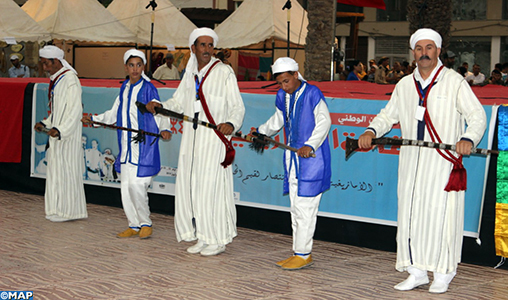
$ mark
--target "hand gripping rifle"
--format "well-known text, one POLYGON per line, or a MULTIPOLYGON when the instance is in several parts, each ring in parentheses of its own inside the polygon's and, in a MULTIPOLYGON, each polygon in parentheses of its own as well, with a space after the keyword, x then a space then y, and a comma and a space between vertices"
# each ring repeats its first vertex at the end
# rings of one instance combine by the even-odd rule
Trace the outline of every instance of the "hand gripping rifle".
MULTIPOLYGON (((380 138, 376 138, 372 139, 372 145, 384 145, 407 146, 414 146, 432 148, 444 150, 450 150, 455 151, 456 146, 451 144, 437 143, 425 141, 405 139, 400 139, 385 137, 380 138)), ((357 139, 353 139, 348 137, 346 140, 346 147, 345 151, 346 161, 353 152, 359 148, 357 139)), ((470 150, 472 154, 478 154, 482 155, 497 154, 500 152, 496 150, 483 149, 474 147, 470 150)))
MULTIPOLYGON (((43 128, 40 128, 39 132, 42 133, 47 134, 45 135, 49 135, 49 133, 51 129, 46 127, 41 127, 43 128)), ((57 134, 57 137, 59 137, 59 134, 57 134)))
MULTIPOLYGON (((265 145, 272 144, 277 146, 294 152, 298 152, 298 149, 289 146, 272 139, 266 136, 257 134, 255 135, 246 135, 239 132, 237 132, 232 135, 248 141, 252 143, 253 147, 249 147, 253 150, 259 153, 263 152, 265 145)), ((211 129, 218 130, 217 125, 216 125, 190 117, 181 113, 179 113, 160 107, 155 107, 155 112, 162 115, 193 123, 199 125, 207 127, 211 129)), ((137 100, 136 104, 139 110, 143 113, 148 112, 146 105, 138 101, 137 100)))

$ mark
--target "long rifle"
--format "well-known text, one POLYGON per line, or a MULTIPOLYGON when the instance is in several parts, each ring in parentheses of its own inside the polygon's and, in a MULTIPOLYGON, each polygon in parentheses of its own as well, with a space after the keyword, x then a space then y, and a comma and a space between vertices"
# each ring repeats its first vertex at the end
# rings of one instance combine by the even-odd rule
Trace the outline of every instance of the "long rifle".
MULTIPOLYGON (((160 107, 155 107, 155 112, 162 115, 186 121, 195 124, 207 127, 211 129, 218 130, 217 125, 212 124, 195 118, 160 107)), ((233 134, 233 135, 253 143, 261 143, 265 145, 272 144, 277 146, 294 152, 298 152, 298 149, 279 142, 268 137, 264 136, 257 136, 242 134, 241 132, 237 132, 233 134)), ((136 104, 139 110, 143 113, 148 112, 146 105, 138 101, 137 100, 136 104)))
MULTIPOLYGON (((143 130, 139 130, 130 128, 113 125, 95 121, 92 120, 91 123, 94 124, 109 128, 137 133, 137 134, 133 139, 134 141, 139 142, 144 142, 146 134, 147 135, 153 136, 155 137, 162 138, 162 135, 157 133, 149 132, 143 130)), ((152 143, 156 141, 154 139, 154 141, 152 143)))
MULTIPOLYGON (((400 139, 385 137, 380 138, 376 138, 372 139, 372 145, 384 145, 407 146, 414 146, 432 148, 444 150, 450 150, 455 151, 456 147, 455 145, 416 140, 404 139, 400 139)), ((348 137, 346 140, 346 159, 356 150, 359 148, 357 139, 353 139, 348 137)), ((478 154, 482 155, 497 154, 500 152, 496 150, 484 149, 474 147, 470 150, 472 154, 478 154)))

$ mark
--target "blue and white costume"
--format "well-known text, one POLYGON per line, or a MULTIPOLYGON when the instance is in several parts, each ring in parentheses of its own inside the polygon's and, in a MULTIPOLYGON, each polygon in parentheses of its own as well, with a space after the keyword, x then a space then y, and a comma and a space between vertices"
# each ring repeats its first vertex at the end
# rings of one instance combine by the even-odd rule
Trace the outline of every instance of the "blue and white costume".
POLYGON ((284 193, 289 193, 291 204, 291 212, 293 235, 293 250, 295 254, 305 256, 311 254, 318 209, 322 193, 330 188, 331 170, 331 162, 328 135, 331 124, 329 112, 323 95, 317 87, 309 84, 299 76, 301 84, 292 95, 280 89, 277 94, 276 101, 276 112, 269 120, 258 128, 258 132, 270 136, 275 134, 284 126, 285 139, 288 145, 298 149, 304 146, 310 146, 314 151, 315 157, 304 158, 298 157, 296 153, 289 150, 285 150, 284 157, 285 176, 284 181, 284 193))

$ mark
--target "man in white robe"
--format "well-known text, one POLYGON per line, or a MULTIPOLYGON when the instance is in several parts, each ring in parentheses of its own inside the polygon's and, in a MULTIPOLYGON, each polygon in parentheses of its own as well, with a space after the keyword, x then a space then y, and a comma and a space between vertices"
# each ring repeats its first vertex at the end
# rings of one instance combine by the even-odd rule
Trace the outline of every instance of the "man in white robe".
MULTIPOLYGON (((399 159, 397 257, 396 270, 409 272, 408 278, 394 287, 398 290, 409 290, 429 282, 427 271, 434 272, 434 279, 429 289, 430 293, 444 293, 455 275, 457 266, 460 261, 463 236, 464 204, 464 187, 449 188, 450 184, 465 181, 455 180, 450 176, 458 166, 444 158, 437 149, 405 146, 401 147, 399 159)), ((410 43, 413 54, 418 66, 412 76, 406 76, 397 84, 387 105, 373 120, 366 131, 359 139, 359 148, 371 148, 372 138, 384 136, 394 124, 400 123, 402 138, 432 141, 431 132, 437 133, 443 143, 456 144, 456 153, 450 152, 449 159, 461 161, 463 155, 469 155, 472 147, 480 142, 486 127, 486 115, 482 106, 463 77, 453 70, 444 67, 438 58, 441 51, 441 36, 433 29, 419 29, 411 36, 410 43), (434 124, 434 132, 429 124, 434 124)))
POLYGON ((87 218, 87 212, 83 181, 83 151, 81 142, 82 128, 80 120, 82 116, 81 87, 76 71, 70 66, 64 58, 64 51, 53 45, 40 49, 39 53, 44 70, 49 73, 51 81, 49 91, 50 115, 45 119, 37 123, 34 128, 37 132, 47 131, 49 139, 46 156, 48 163, 46 177, 45 204, 46 218, 54 222, 59 222, 77 219, 87 218))
MULTIPOLYGON (((224 166, 220 163, 225 159, 226 149, 225 144, 219 137, 219 133, 203 126, 184 125, 179 156, 175 196, 175 228, 178 241, 199 241, 186 250, 190 253, 199 253, 205 256, 216 255, 224 252, 227 244, 237 235, 236 224, 236 212, 233 193, 233 179, 231 166, 224 166)), ((189 39, 189 46, 191 50, 191 56, 187 64, 185 74, 174 96, 163 104, 165 108, 210 122, 203 108, 202 99, 197 100, 197 92, 200 86, 210 113, 220 133, 230 140, 230 135, 241 128, 245 110, 234 72, 231 68, 213 57, 214 48, 218 40, 216 33, 208 28, 199 28, 192 32, 189 39), (203 77, 211 69, 204 83, 203 77)), ((161 105, 153 101, 147 105, 147 109, 153 112, 155 106, 161 105)))

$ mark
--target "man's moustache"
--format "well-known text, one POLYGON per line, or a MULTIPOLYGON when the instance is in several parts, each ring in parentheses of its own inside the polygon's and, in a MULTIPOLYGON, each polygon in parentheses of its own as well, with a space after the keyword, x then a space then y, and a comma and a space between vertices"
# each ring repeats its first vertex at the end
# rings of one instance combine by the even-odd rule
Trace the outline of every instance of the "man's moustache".
POLYGON ((430 57, 426 55, 424 55, 420 57, 419 61, 424 60, 422 59, 426 59, 430 60, 430 57))

